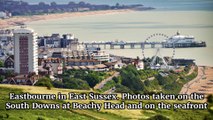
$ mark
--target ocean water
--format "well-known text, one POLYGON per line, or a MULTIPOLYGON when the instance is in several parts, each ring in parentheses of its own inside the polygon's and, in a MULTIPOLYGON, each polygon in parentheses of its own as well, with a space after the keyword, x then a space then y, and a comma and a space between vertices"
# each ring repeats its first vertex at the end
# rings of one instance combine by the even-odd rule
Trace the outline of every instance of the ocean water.
POLYGON ((54 1, 58 3, 59 4, 66 4, 70 1, 78 2, 83 1, 88 3, 97 4, 102 4, 115 5, 116 3, 123 4, 143 4, 143 5, 157 8, 159 10, 213 10, 213 1, 211 0, 24 0, 22 1, 26 1, 30 3, 35 4, 39 3, 41 1, 47 3, 53 2, 54 1))
MULTIPOLYGON (((152 34, 157 33, 162 33, 170 36, 174 35, 178 31, 184 35, 192 35, 198 40, 207 41, 207 48, 183 48, 175 50, 175 58, 183 58, 196 59, 196 63, 200 65, 208 65, 213 66, 213 38, 213 0, 61 0, 59 1, 55 1, 59 4, 69 3, 67 2, 72 1, 78 2, 81 1, 88 2, 94 4, 106 4, 113 5, 117 3, 124 4, 143 4, 147 6, 155 7, 157 9, 152 11, 132 12, 117 14, 98 15, 92 16, 85 16, 69 18, 55 19, 57 20, 40 21, 28 23, 28 26, 34 29, 40 35, 49 35, 53 33, 58 33, 62 34, 67 33, 73 33, 81 42, 88 41, 111 41, 115 40, 134 41, 143 41, 147 38, 152 34)), ((116 49, 112 50, 105 50, 113 54, 131 57, 143 57, 141 49, 116 49)), ((161 56, 172 56, 172 49, 160 49, 161 56)), ((151 49, 147 48, 144 52, 145 52, 145 56, 150 57, 154 55, 157 49, 151 49)), ((40 2, 39 0, 23 0, 31 3, 32 4, 36 4, 40 2)), ((165 38, 156 37, 149 40, 157 41, 161 41, 165 38)), ((56 0, 42 0, 42 2, 49 3, 56 0)))
MULTIPOLYGON (((67 33, 73 33, 81 42, 88 41, 110 41, 114 40, 135 41, 144 41, 151 35, 155 33, 162 33, 170 36, 174 35, 178 31, 184 35, 193 35, 197 41, 207 41, 207 48, 180 48, 175 50, 175 58, 183 58, 196 59, 196 63, 200 65, 206 65, 213 66, 213 38, 213 11, 194 11, 151 11, 133 12, 129 12, 117 14, 98 15, 88 16, 74 17, 57 19, 53 20, 39 21, 28 23, 28 26, 34 29, 40 35, 49 35, 53 33, 58 33, 62 34, 67 33)), ((142 58, 142 49, 116 49, 112 50, 105 50, 113 54, 131 57, 136 57, 138 56, 142 58)), ((161 56, 172 56, 172 49, 160 49, 161 56)), ((145 51, 145 56, 150 57, 154 55, 157 49, 151 49, 147 48, 145 51)), ((161 41, 165 38, 158 37, 153 38, 149 41, 161 41)))

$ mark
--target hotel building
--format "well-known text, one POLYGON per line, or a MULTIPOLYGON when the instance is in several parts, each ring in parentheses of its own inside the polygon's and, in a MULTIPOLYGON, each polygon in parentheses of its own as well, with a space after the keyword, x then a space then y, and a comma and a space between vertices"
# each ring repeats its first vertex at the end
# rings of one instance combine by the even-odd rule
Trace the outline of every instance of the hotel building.
POLYGON ((16 73, 21 74, 27 74, 30 72, 36 72, 34 73, 38 74, 38 53, 37 49, 38 49, 37 43, 37 39, 36 34, 32 29, 29 29, 27 28, 22 27, 19 29, 14 30, 14 47, 15 45, 14 51, 15 69, 14 69, 16 73))

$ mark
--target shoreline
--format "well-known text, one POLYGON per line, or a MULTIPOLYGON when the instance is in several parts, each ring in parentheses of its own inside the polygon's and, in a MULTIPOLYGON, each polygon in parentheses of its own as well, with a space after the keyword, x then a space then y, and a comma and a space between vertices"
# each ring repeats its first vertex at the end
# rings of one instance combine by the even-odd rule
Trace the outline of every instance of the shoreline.
POLYGON ((63 13, 47 14, 41 15, 25 16, 17 16, 7 19, 0 19, 0 29, 5 29, 10 27, 21 26, 19 25, 24 24, 37 21, 46 20, 61 19, 61 18, 78 17, 86 16, 97 15, 102 15, 117 14, 129 12, 134 10, 127 9, 123 9, 121 10, 108 10, 94 11, 78 12, 67 12, 63 13))
POLYGON ((180 92, 180 94, 190 94, 196 92, 194 93, 199 93, 207 95, 212 94, 213 94, 213 86, 212 88, 213 84, 213 67, 207 66, 198 66, 198 73, 197 77, 190 81, 185 84, 182 88, 180 92))

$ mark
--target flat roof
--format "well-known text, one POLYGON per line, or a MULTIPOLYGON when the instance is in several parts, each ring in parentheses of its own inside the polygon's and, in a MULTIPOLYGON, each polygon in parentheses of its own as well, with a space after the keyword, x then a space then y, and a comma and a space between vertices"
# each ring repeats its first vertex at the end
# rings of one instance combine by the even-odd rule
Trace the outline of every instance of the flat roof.
POLYGON ((88 69, 84 66, 79 66, 80 69, 88 69))
POLYGON ((103 64, 97 64, 99 65, 95 65, 95 67, 100 68, 106 68, 107 66, 103 64))
POLYGON ((95 69, 95 66, 90 65, 85 67, 89 68, 87 69, 95 69))
POLYGON ((73 69, 81 69, 77 66, 72 66, 73 69))

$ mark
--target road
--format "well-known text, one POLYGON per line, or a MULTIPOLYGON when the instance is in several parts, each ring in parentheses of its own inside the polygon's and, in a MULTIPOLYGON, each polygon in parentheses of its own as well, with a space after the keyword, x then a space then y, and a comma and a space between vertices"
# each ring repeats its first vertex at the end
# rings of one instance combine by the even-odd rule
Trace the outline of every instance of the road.
POLYGON ((104 92, 104 94, 111 94, 115 92, 116 88, 114 87, 104 92))
POLYGON ((113 77, 117 77, 121 74, 119 72, 115 72, 113 75, 103 80, 94 87, 94 89, 99 89, 103 88, 106 83, 111 80, 112 80, 113 77))

